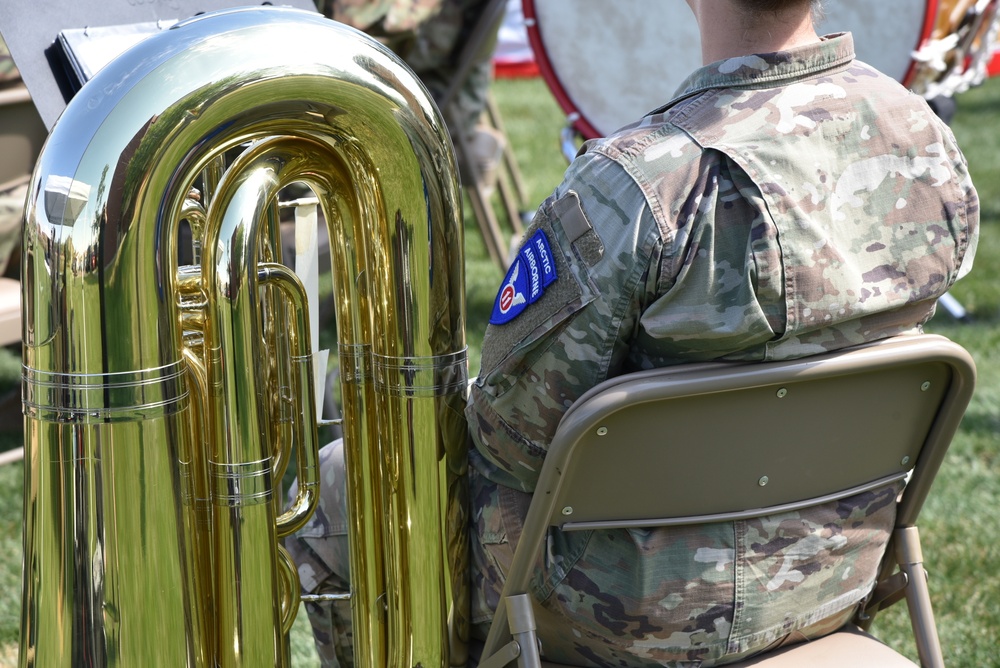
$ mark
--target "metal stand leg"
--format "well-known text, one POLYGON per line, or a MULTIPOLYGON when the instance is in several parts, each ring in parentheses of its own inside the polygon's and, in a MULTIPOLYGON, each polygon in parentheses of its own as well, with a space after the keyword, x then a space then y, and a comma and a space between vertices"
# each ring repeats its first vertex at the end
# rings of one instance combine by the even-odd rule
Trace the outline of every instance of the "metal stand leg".
MULTIPOLYGON (((502 271, 506 271, 509 261, 509 250, 492 205, 491 198, 477 183, 475 167, 472 163, 469 148, 470 137, 462 137, 463 129, 457 124, 453 106, 459 91, 475 65, 491 55, 495 47, 496 37, 506 9, 507 0, 489 0, 482 8, 466 41, 455 58, 456 69, 448 88, 438 102, 452 133, 473 215, 476 219, 488 254, 502 271)), ((523 234, 520 206, 524 199, 524 187, 497 108, 491 94, 488 94, 483 116, 492 128, 505 137, 497 186, 514 238, 523 234)))
POLYGON ((946 293, 939 298, 938 302, 954 319, 961 321, 965 321, 969 319, 968 311, 960 304, 958 300, 948 293, 946 293))

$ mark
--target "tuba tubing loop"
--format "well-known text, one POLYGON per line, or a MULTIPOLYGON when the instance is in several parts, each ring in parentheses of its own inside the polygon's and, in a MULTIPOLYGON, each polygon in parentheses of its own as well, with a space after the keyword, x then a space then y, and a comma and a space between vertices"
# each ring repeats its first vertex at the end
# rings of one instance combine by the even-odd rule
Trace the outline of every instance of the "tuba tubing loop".
POLYGON ((309 331, 306 291, 297 276, 283 265, 275 263, 265 263, 258 267, 258 281, 261 286, 272 284, 278 286, 291 305, 291 312, 294 316, 290 329, 293 355, 292 360, 296 368, 297 389, 298 399, 296 403, 301 413, 296 423, 296 446, 297 494, 289 508, 276 519, 278 537, 283 538, 302 528, 314 511, 319 501, 318 437, 317 428, 319 423, 313 389, 315 385, 309 331))

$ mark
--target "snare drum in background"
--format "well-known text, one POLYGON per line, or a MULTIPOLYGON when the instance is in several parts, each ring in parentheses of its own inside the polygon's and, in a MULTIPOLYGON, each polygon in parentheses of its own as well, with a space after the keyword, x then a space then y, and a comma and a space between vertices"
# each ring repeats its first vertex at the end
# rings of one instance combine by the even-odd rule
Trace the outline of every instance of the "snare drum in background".
MULTIPOLYGON (((529 37, 539 69, 575 130, 585 138, 604 136, 669 101, 686 76, 701 65, 700 39, 696 21, 684 0, 614 0, 522 0, 529 37)), ((996 0, 894 0, 887 2, 868 0, 836 0, 825 5, 825 18, 818 27, 820 33, 852 32, 859 58, 908 86, 920 76, 922 87, 934 79, 929 73, 930 61, 915 61, 914 53, 931 44, 946 24, 941 12, 957 13, 958 5, 969 5, 967 11, 986 11, 993 26, 996 0)), ((940 52, 949 35, 942 33, 936 44, 940 52)))

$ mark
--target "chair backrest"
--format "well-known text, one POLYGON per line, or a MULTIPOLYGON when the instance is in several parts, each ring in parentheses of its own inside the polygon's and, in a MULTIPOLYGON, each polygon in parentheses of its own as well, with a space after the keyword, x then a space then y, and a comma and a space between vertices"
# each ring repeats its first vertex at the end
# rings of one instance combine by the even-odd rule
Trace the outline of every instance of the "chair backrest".
MULTIPOLYGON (((963 348, 938 335, 904 336, 818 356, 789 361, 742 364, 703 364, 663 368, 617 377, 599 385, 579 399, 565 415, 550 446, 508 578, 505 595, 527 592, 535 559, 550 525, 566 530, 701 523, 755 517, 808 506, 844 497, 909 476, 897 513, 897 527, 913 523, 971 397, 975 381, 975 364, 963 348)), ((493 628, 486 651, 495 647, 493 628)))
POLYGON ((812 358, 760 364, 680 366, 627 375, 602 384, 581 398, 566 415, 546 457, 548 471, 536 489, 553 500, 548 522, 565 530, 702 523, 759 516, 804 507, 873 489, 910 474, 926 446, 947 447, 971 394, 972 382, 962 382, 975 370, 965 350, 941 337, 922 336, 904 338, 812 358), (943 434, 940 421, 951 418, 943 434))

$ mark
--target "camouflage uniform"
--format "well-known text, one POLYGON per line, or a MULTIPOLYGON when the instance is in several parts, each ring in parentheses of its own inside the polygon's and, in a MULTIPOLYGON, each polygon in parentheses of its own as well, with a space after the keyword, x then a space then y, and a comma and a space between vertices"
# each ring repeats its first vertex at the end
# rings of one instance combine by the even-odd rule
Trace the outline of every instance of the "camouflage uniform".
MULTIPOLYGON (((319 466, 321 474, 319 506, 304 528, 286 540, 286 547, 295 561, 303 593, 349 593, 350 578, 346 486, 342 440, 338 439, 320 450, 319 466)), ((354 665, 352 650, 352 619, 349 601, 309 602, 305 604, 322 668, 349 668, 354 665)), ((294 499, 297 491, 294 484, 289 493, 289 499, 294 499)))
MULTIPOLYGON (((936 299, 970 269, 978 235, 978 199, 951 131, 935 117, 922 99, 855 59, 851 35, 836 35, 790 51, 731 59, 700 68, 687 79, 673 102, 608 138, 587 142, 552 196, 543 203, 526 237, 536 243, 542 231, 555 275, 548 283, 517 283, 533 262, 523 250, 501 289, 483 344, 482 367, 467 410, 472 438, 474 621, 485 625, 494 609, 548 445, 565 410, 585 391, 609 377, 650 367, 708 360, 771 360, 805 356, 917 330, 934 312, 936 299)), ((553 662, 588 666, 710 666, 837 627, 869 592, 893 521, 895 486, 812 509, 735 523, 643 530, 551 533, 533 583, 534 595, 563 631, 542 638, 544 655, 553 662)))
MULTIPOLYGON (((456 57, 484 8, 487 0, 319 0, 317 4, 325 15, 363 31, 384 42, 406 61, 426 86, 434 99, 439 102, 447 93, 457 70, 456 57)), ((475 126, 486 104, 488 90, 492 80, 491 48, 486 48, 481 57, 473 66, 464 84, 455 94, 456 124, 468 133, 475 126)))

